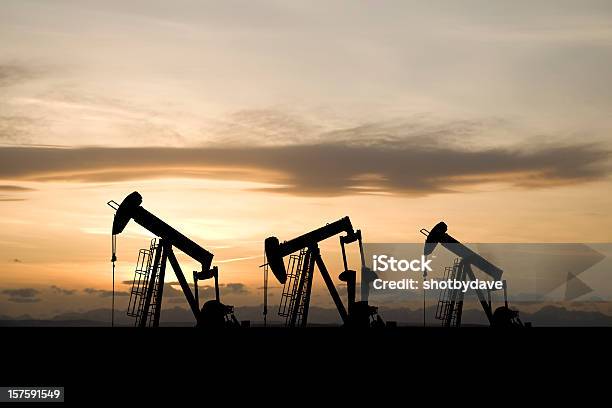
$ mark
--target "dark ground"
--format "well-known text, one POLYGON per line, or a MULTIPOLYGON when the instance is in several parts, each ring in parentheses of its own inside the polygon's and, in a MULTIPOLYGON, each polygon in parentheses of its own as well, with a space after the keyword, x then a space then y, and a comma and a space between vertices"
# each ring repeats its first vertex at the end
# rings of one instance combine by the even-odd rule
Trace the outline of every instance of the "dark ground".
POLYGON ((565 387, 609 367, 612 329, 556 329, 494 330, 486 328, 467 328, 460 330, 405 328, 374 330, 353 330, 338 328, 285 329, 261 328, 209 331, 186 328, 161 328, 153 330, 126 328, 0 328, 3 349, 0 385, 53 385, 65 387, 66 401, 88 406, 105 401, 117 406, 146 401, 170 400, 172 407, 190 397, 232 407, 239 398, 248 397, 252 403, 269 401, 310 401, 327 406, 331 397, 359 399, 369 396, 410 399, 423 392, 437 401, 439 397, 420 387, 429 385, 439 392, 464 394, 478 399, 481 392, 492 391, 524 396, 552 381, 562 381, 553 392, 566 392, 565 387))

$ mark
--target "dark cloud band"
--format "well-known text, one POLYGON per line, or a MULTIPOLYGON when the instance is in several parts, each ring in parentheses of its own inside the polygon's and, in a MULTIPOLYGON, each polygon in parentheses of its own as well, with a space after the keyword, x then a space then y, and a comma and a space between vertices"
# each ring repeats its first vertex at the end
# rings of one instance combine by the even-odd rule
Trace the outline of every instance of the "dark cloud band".
POLYGON ((477 150, 464 150, 454 147, 406 143, 376 143, 355 145, 332 143, 263 147, 201 148, 108 148, 96 147, 74 148, 0 147, 0 178, 7 180, 62 181, 91 182, 133 180, 146 178, 175 176, 255 181, 273 184, 277 186, 266 190, 299 195, 341 195, 367 193, 389 193, 417 195, 454 191, 462 187, 494 181, 522 187, 544 187, 588 182, 608 177, 610 173, 610 151, 594 144, 524 147, 520 149, 500 148, 477 150))
POLYGON ((41 299, 37 296, 41 293, 37 289, 31 288, 17 288, 15 289, 6 289, 2 290, 3 294, 8 296, 8 301, 18 303, 38 303, 41 299))
MULTIPOLYGON (((94 295, 105 298, 113 296, 113 291, 93 288, 86 288, 82 290, 84 291, 83 292, 89 295, 94 295)), ((120 291, 115 291, 114 294, 116 296, 122 297, 127 296, 130 294, 128 292, 120 291)))

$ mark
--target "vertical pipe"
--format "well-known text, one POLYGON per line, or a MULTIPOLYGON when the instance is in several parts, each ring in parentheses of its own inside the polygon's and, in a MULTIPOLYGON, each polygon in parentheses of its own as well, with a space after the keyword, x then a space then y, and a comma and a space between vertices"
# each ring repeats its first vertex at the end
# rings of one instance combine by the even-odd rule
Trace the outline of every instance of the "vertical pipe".
POLYGON ((360 252, 361 262, 362 267, 364 267, 366 266, 364 250, 363 251, 363 246, 361 230, 357 230, 356 233, 358 240, 359 248, 360 252))
POLYGON ((268 305, 267 306, 268 298, 268 265, 266 264, 265 253, 264 254, 264 268, 263 272, 264 272, 263 298, 263 313, 264 327, 267 327, 267 323, 268 305))
POLYGON ((215 293, 215 298, 217 302, 220 302, 220 293, 218 279, 218 273, 215 272, 214 275, 215 293))
POLYGON ((344 268, 345 271, 348 270, 348 265, 345 247, 345 245, 342 235, 340 238, 340 242, 341 246, 342 256, 344 268))
POLYGON ((194 271, 193 273, 194 285, 194 292, 195 300, 198 310, 200 310, 199 293, 198 282, 197 271, 194 271))
POLYGON ((356 299, 356 274, 353 270, 348 273, 346 282, 347 284, 347 292, 348 308, 348 312, 349 316, 351 316, 354 306, 356 299))
POLYGON ((508 308, 507 290, 507 285, 506 280, 501 281, 503 282, 504 300, 505 307, 508 308))

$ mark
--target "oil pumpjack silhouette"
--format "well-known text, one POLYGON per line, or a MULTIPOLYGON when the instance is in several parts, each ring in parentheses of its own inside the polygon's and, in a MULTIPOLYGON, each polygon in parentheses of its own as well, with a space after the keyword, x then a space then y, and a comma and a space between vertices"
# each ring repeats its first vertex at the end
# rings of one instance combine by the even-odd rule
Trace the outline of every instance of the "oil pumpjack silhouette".
POLYGON ((285 317, 285 327, 305 327, 307 324, 315 265, 321 274, 338 312, 344 326, 351 327, 382 327, 386 325, 377 312, 377 308, 369 305, 367 301, 356 301, 356 271, 348 269, 348 264, 345 246, 351 243, 358 242, 361 259, 362 271, 366 270, 361 231, 354 229, 348 216, 290 240, 280 243, 278 238, 273 236, 265 240, 265 256, 267 263, 263 265, 265 275, 268 267, 280 283, 284 285, 278 313, 281 317, 285 317), (343 233, 347 234, 339 237, 342 253, 344 270, 338 277, 347 284, 348 311, 340 297, 321 255, 319 242, 343 233), (288 270, 285 266, 284 259, 289 255, 288 270))
MULTIPOLYGON (((278 312, 279 316, 284 317, 286 327, 307 327, 315 266, 319 270, 345 327, 395 327, 395 322, 385 322, 378 314, 378 308, 368 304, 369 287, 377 275, 366 266, 361 230, 354 229, 348 216, 282 243, 274 235, 265 239, 264 291, 267 295, 267 276, 269 268, 280 283, 284 285, 278 312), (346 283, 348 307, 344 305, 321 255, 319 243, 339 234, 344 270, 337 278, 346 283), (345 245, 358 242, 361 265, 361 300, 356 302, 356 271, 349 269, 345 245), (283 259, 288 256, 287 267, 283 259)), ((112 251, 113 273, 116 259, 116 237, 123 232, 131 219, 157 237, 151 240, 149 248, 140 250, 130 293, 128 316, 135 317, 135 327, 158 327, 163 296, 166 264, 170 263, 196 321, 196 327, 222 328, 227 327, 250 326, 248 321, 240 323, 234 315, 234 307, 221 303, 218 276, 218 267, 211 265, 214 255, 142 207, 142 196, 137 192, 132 192, 119 204, 111 200, 107 204, 116 211, 112 228, 112 251), (193 272, 193 293, 184 275, 174 252, 175 247, 201 264, 201 270, 193 272), (215 299, 209 300, 200 308, 198 281, 214 279, 215 299)), ((447 225, 441 221, 430 231, 423 229, 419 232, 427 236, 424 248, 424 255, 429 256, 439 243, 459 257, 452 267, 447 267, 445 279, 464 280, 475 280, 473 265, 494 279, 500 281, 503 271, 449 235, 447 225)), ((484 292, 476 289, 479 300, 491 327, 524 327, 518 312, 508 307, 506 282, 504 280, 504 305, 493 311, 490 290, 485 298, 484 292)), ((459 290, 442 290, 438 302, 436 317, 441 320, 444 327, 460 327, 463 308, 463 292, 459 290)), ((267 313, 267 297, 264 297, 264 321, 267 313)))
POLYGON ((158 327, 159 323, 163 294, 166 265, 169 261, 197 323, 197 327, 211 327, 220 328, 240 325, 233 313, 233 306, 224 305, 220 300, 218 277, 218 267, 212 267, 213 254, 202 247, 142 207, 142 196, 137 192, 132 192, 119 204, 111 200, 107 204, 116 211, 112 226, 113 246, 112 262, 116 262, 116 236, 123 231, 131 219, 159 238, 152 240, 149 249, 141 249, 132 284, 128 309, 128 316, 135 317, 135 325, 139 327, 158 327), (192 292, 174 252, 174 247, 201 264, 201 271, 193 271, 194 292, 192 292), (198 281, 214 279, 215 299, 207 301, 200 310, 198 290, 198 281))
MULTIPOLYGON (((419 230, 426 238, 424 249, 424 256, 430 255, 439 244, 458 256, 453 265, 446 268, 444 279, 458 280, 462 281, 469 280, 473 281, 476 279, 472 266, 476 267, 495 280, 501 280, 503 270, 494 265, 447 233, 448 227, 444 222, 440 222, 430 230, 423 229, 419 230)), ((487 291, 487 298, 480 289, 474 289, 491 327, 521 327, 530 326, 530 323, 523 324, 519 317, 519 312, 509 308, 507 296, 507 282, 503 280, 504 304, 493 311, 490 291, 487 291)), ((440 292, 436 313, 436 318, 442 321, 443 327, 460 327, 464 300, 462 290, 447 289, 440 292)))

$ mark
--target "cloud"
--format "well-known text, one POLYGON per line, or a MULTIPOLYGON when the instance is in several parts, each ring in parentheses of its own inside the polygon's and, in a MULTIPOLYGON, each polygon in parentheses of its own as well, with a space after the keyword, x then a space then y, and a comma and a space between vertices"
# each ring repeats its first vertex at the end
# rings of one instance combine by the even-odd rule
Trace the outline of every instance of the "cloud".
POLYGON ((229 284, 221 285, 223 288, 223 293, 234 294, 245 294, 249 293, 249 292, 244 284, 240 283, 227 283, 229 284))
POLYGON ((33 189, 25 187, 13 185, 0 185, 0 191, 7 192, 22 192, 33 191, 33 189))
MULTIPOLYGON (((245 284, 239 283, 226 283, 228 284, 221 283, 219 286, 221 296, 230 294, 239 295, 243 295, 250 293, 245 284)), ((214 298, 215 296, 215 290, 214 286, 203 285, 198 287, 200 297, 205 299, 214 298)))
POLYGON ((20 288, 16 289, 3 289, 2 293, 9 296, 8 301, 19 303, 35 303, 40 301, 41 299, 36 296, 41 292, 33 288, 20 288))
POLYGON ((21 288, 17 289, 5 289, 1 292, 10 296, 18 297, 22 297, 26 298, 31 297, 35 297, 39 292, 39 291, 33 288, 21 288))
MULTIPOLYGON (((174 281, 172 282, 165 282, 163 295, 170 303, 180 303, 182 298, 184 300, 184 295, 179 282, 174 281)), ((219 284, 221 294, 232 294, 239 295, 248 294, 249 292, 245 284, 239 283, 226 283, 219 284)), ((198 287, 199 297, 202 299, 209 299, 215 297, 215 286, 199 284, 198 287)), ((132 284, 132 280, 122 281, 123 284, 130 285, 132 284)), ((194 290, 193 284, 189 284, 190 290, 194 290)))
MULTIPOLYGON (((106 297, 110 297, 114 294, 111 290, 107 290, 91 288, 86 288, 82 290, 87 294, 94 295, 95 295, 106 298, 106 297)), ((115 296, 119 297, 128 296, 129 296, 129 292, 119 291, 115 291, 115 296)))
MULTIPOLYGON (((214 286, 204 285, 198 287, 198 291, 200 300, 204 301, 215 298, 216 294, 214 286)), ((221 290, 220 288, 220 292, 223 293, 221 290)), ((222 286, 222 284, 219 285, 222 286)))
POLYGON ((63 295, 72 295, 77 292, 73 289, 68 289, 62 288, 58 286, 54 285, 52 285, 51 288, 51 290, 55 293, 63 295))
MULTIPOLYGON (((181 288, 176 288, 174 287, 180 285, 180 283, 176 282, 166 282, 165 284, 164 282, 164 287, 163 296, 166 297, 183 297, 183 292, 181 288)), ((193 289, 192 285, 189 287, 193 289)))
POLYGON ((322 196, 388 193, 419 196, 435 193, 459 191, 466 186, 476 186, 488 182, 502 182, 514 187, 539 188, 581 183, 607 178, 610 173, 610 152, 598 144, 535 145, 518 148, 503 147, 479 149, 469 149, 429 139, 410 138, 406 140, 364 141, 357 143, 342 142, 276 146, 189 148, 113 148, 93 147, 71 148, 17 147, 0 147, 0 178, 15 180, 92 182, 133 180, 154 177, 158 175, 255 181, 274 185, 263 190, 298 195, 318 195, 322 196))
POLYGON ((41 299, 39 298, 24 298, 14 297, 10 297, 8 300, 8 301, 18 303, 37 303, 41 301, 41 299))
POLYGON ((0 87, 5 87, 10 86, 30 80, 35 78, 39 76, 39 73, 27 66, 20 64, 2 64, 0 67, 0 87))
POLYGON ((25 114, 0 114, 0 141, 4 144, 22 144, 32 142, 32 137, 34 133, 34 128, 43 125, 45 121, 39 117, 26 116, 25 114))
MULTIPOLYGON (((177 281, 174 281, 170 282, 165 282, 164 285, 164 295, 168 294, 167 293, 167 288, 171 295, 172 296, 182 296, 182 288, 180 287, 180 283, 177 281)), ((189 287, 192 291, 194 288, 193 284, 189 283, 188 284, 189 287)))
MULTIPOLYGON (((170 282, 165 282, 164 285, 163 298, 175 298, 180 299, 185 297, 178 281, 172 281, 170 282)), ((203 291, 207 293, 208 286, 199 286, 200 295, 203 291)), ((134 280, 127 280, 121 282, 126 285, 132 285, 134 280)), ((193 292, 194 288, 193 284, 189 284, 190 288, 193 292)), ((214 294, 214 288, 210 287, 213 289, 213 296, 214 294)))
MULTIPOLYGON (((13 185, 0 185, 0 192, 17 193, 21 193, 25 192, 32 191, 34 190, 29 188, 13 185)), ((0 195, 0 202, 7 202, 24 201, 27 199, 8 195, 0 195)))
POLYGON ((164 303, 165 302, 173 304, 187 304, 187 300, 185 298, 177 297, 171 297, 168 299, 164 299, 164 303))

